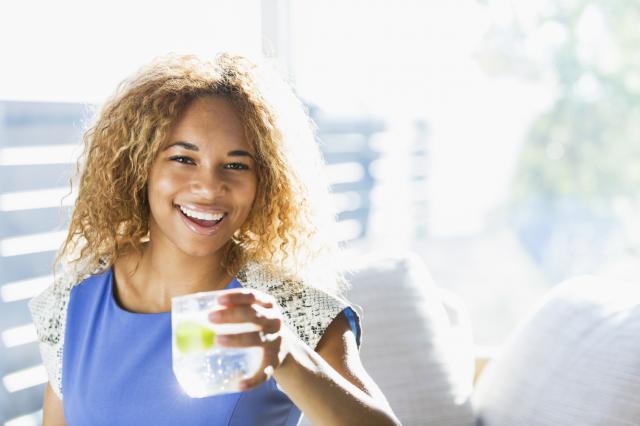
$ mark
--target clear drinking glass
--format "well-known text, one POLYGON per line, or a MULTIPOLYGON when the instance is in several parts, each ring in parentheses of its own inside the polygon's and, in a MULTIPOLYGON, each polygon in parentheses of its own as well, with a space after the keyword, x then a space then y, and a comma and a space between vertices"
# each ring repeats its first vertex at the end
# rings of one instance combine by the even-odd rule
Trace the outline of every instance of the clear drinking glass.
POLYGON ((223 308, 218 302, 218 297, 233 290, 216 291, 196 293, 172 298, 172 367, 179 384, 190 397, 199 398, 212 395, 239 391, 238 385, 241 380, 253 376, 258 370, 261 364, 263 353, 262 347, 237 348, 221 347, 216 344, 215 335, 242 333, 260 330, 258 326, 252 323, 239 323, 217 324, 211 323, 208 319, 209 312, 223 308))

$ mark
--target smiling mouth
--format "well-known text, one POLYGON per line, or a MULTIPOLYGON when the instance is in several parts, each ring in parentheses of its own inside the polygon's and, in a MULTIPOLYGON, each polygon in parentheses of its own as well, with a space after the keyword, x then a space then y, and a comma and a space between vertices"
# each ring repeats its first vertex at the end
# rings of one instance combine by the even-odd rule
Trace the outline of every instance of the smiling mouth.
POLYGON ((192 230, 199 231, 212 231, 216 229, 221 222, 225 219, 227 215, 226 213, 218 220, 209 220, 196 218, 186 215, 178 205, 174 206, 179 212, 180 215, 188 222, 194 225, 196 227, 192 230))

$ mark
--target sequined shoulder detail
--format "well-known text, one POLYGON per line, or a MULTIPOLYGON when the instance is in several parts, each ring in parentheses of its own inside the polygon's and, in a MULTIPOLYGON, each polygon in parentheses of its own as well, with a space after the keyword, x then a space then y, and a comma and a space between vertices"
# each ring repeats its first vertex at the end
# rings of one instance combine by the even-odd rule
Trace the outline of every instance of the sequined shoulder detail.
POLYGON ((62 400, 62 361, 67 308, 72 287, 83 281, 83 277, 67 271, 58 275, 52 284, 39 294, 30 300, 28 305, 39 341, 39 346, 43 362, 52 388, 58 397, 62 400))
POLYGON ((238 281, 245 287, 256 289, 271 295, 276 299, 280 306, 288 326, 311 348, 315 349, 326 329, 341 311, 348 307, 353 309, 356 325, 360 331, 359 307, 349 303, 341 298, 325 292, 320 289, 272 275, 265 267, 255 263, 250 263, 237 274, 238 281))

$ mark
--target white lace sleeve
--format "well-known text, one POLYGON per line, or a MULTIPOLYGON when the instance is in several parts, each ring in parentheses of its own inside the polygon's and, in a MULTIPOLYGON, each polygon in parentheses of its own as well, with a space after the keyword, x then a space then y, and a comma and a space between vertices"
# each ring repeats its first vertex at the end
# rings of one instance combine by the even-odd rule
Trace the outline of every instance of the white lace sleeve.
POLYGON ((39 345, 43 363, 47 372, 48 378, 52 388, 58 397, 62 400, 62 361, 67 308, 71 289, 77 280, 70 275, 62 274, 57 277, 55 281, 41 293, 30 300, 28 305, 39 341, 39 345))
POLYGON ((337 316, 347 308, 351 308, 352 315, 348 316, 349 321, 355 325, 356 339, 359 345, 361 331, 360 318, 361 308, 338 297, 325 292, 315 287, 287 281, 269 274, 266 269, 256 264, 249 264, 237 276, 238 281, 245 287, 251 288, 262 291, 275 297, 281 308, 287 324, 310 348, 315 349, 326 329, 337 316))

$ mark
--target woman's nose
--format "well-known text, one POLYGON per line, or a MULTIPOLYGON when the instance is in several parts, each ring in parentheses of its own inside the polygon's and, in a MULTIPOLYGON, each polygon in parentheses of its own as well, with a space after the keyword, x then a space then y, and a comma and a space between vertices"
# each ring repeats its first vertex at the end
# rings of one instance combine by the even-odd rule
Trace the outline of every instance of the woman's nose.
POLYGON ((192 192, 198 194, 204 198, 208 198, 212 199, 221 195, 227 191, 227 186, 224 180, 215 172, 210 170, 199 174, 192 182, 192 192))

